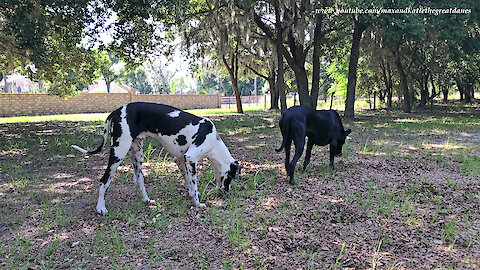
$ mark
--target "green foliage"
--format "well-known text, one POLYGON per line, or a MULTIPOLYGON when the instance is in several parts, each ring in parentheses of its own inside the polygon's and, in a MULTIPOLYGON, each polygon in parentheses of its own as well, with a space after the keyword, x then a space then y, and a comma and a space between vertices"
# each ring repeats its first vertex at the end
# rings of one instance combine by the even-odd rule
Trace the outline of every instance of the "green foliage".
MULTIPOLYGON (((49 93, 65 97, 74 95, 101 74, 108 84, 124 75, 124 81, 142 93, 188 92, 185 82, 179 78, 170 83, 174 73, 153 64, 148 68, 137 70, 151 54, 171 54, 175 42, 170 42, 181 35, 182 45, 195 65, 203 61, 208 68, 224 69, 223 58, 229 62, 237 56, 239 61, 234 78, 238 82, 241 95, 249 95, 253 88, 253 69, 263 76, 275 74, 276 61, 272 42, 277 30, 274 26, 275 13, 273 1, 258 1, 210 2, 202 0, 181 0, 150 2, 74 0, 19 1, 8 0, 0 3, 0 71, 7 73, 18 72, 29 75, 33 80, 45 80, 49 86, 49 93), (123 74, 111 68, 121 60, 132 71, 123 74), (99 33, 111 33, 111 41, 100 40, 99 33), (266 23, 263 29, 259 21, 266 23), (153 70, 160 71, 151 76, 153 70)), ((417 97, 421 89, 419 81, 430 77, 429 84, 434 84, 436 92, 429 85, 430 98, 442 89, 450 89, 454 84, 462 91, 478 90, 480 69, 479 2, 474 0, 457 0, 433 4, 429 1, 400 0, 395 2, 384 0, 364 1, 343 0, 335 3, 335 8, 443 8, 472 9, 470 14, 432 14, 424 13, 340 15, 327 14, 320 16, 314 9, 329 6, 322 4, 314 5, 309 2, 301 8, 299 2, 280 2, 280 12, 285 13, 295 10, 295 16, 281 16, 285 37, 283 44, 287 68, 285 78, 288 91, 311 95, 313 75, 320 70, 320 94, 328 90, 344 98, 346 89, 351 33, 354 20, 370 26, 363 38, 358 69, 358 86, 357 97, 386 88, 379 65, 384 61, 392 64, 393 90, 398 88, 399 75, 392 60, 397 53, 406 70, 407 84, 413 98, 417 97), (313 55, 315 22, 321 22, 321 36, 317 54, 313 55), (316 59, 320 59, 319 67, 313 68, 316 59)), ((199 72, 199 93, 210 93, 217 90, 231 96, 231 82, 225 76, 210 72, 199 72)), ((266 83, 262 80, 257 80, 258 90, 266 83)))
POLYGON ((153 88, 149 83, 147 79, 147 75, 144 69, 142 68, 138 68, 136 69, 131 71, 126 74, 122 80, 124 82, 129 86, 135 89, 138 93, 143 94, 150 94, 153 92, 153 88))
POLYGON ((170 85, 170 92, 173 94, 185 94, 185 93, 190 91, 190 90, 185 82, 185 78, 183 77, 179 77, 171 80, 170 85))
POLYGON ((347 77, 348 70, 347 57, 344 57, 340 59, 334 59, 327 70, 331 78, 333 78, 333 82, 328 90, 328 93, 333 93, 337 96, 346 97, 346 88, 348 80, 347 77))
POLYGON ((0 70, 9 73, 16 70, 26 74, 36 80, 46 80, 52 82, 50 93, 62 96, 74 95, 76 89, 75 84, 85 84, 91 82, 94 78, 94 71, 98 69, 98 63, 95 53, 91 50, 82 46, 81 43, 89 25, 96 27, 96 18, 99 14, 99 9, 89 9, 90 1, 50 1, 32 1, 28 2, 7 1, 2 3, 0 10, 0 58, 0 70))

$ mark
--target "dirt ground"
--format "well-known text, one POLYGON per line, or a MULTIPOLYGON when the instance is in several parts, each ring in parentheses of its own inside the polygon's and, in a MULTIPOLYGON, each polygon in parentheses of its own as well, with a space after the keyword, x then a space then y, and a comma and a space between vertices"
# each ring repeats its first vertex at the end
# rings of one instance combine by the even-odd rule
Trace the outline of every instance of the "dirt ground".
POLYGON ((57 122, 6 124, 0 125, 0 266, 4 269, 340 269, 480 269, 480 114, 477 107, 454 110, 442 109, 435 113, 421 112, 406 115, 396 112, 363 112, 354 120, 344 120, 344 126, 353 130, 333 171, 328 167, 328 147, 314 147, 310 165, 304 173, 297 165, 297 185, 288 185, 283 164, 284 154, 273 151, 279 146, 278 113, 264 112, 241 115, 211 116, 232 155, 242 164, 242 175, 227 198, 217 194, 212 181, 213 173, 207 161, 199 167, 199 187, 202 202, 207 202, 207 209, 193 207, 186 194, 180 174, 172 161, 153 140, 145 143, 145 162, 143 170, 148 194, 158 205, 143 205, 132 181, 132 167, 127 160, 119 169, 106 197, 108 214, 102 217, 95 212, 99 180, 106 166, 106 151, 99 155, 85 156, 69 147, 73 143, 90 149, 100 142, 103 122, 57 122))

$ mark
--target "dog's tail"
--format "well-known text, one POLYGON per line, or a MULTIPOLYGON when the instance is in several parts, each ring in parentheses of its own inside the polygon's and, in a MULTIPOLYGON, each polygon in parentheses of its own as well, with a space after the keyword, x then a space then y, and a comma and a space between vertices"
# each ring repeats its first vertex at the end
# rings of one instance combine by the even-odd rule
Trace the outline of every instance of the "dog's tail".
POLYGON ((97 149, 90 151, 80 147, 76 145, 71 145, 72 147, 73 148, 85 154, 96 154, 100 152, 102 150, 106 143, 111 130, 112 116, 113 115, 109 115, 106 120, 105 122, 104 129, 104 136, 103 136, 101 144, 97 147, 97 149))
POLYGON ((282 135, 282 143, 280 147, 280 148, 274 150, 277 152, 279 152, 283 150, 286 144, 286 142, 288 138, 289 134, 290 126, 288 125, 285 127, 282 122, 283 118, 283 116, 280 120, 279 124, 282 135))

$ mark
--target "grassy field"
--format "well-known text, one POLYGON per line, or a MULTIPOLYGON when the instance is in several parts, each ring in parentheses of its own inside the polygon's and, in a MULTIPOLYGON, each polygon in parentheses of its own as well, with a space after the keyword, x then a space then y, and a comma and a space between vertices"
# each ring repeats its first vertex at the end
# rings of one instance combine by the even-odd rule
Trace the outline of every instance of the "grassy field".
POLYGON ((100 142, 105 115, 79 118, 86 121, 59 121, 0 124, 0 268, 5 269, 341 269, 480 269, 480 107, 454 106, 410 114, 386 111, 361 111, 355 120, 344 120, 345 127, 354 130, 344 146, 344 156, 336 159, 336 171, 328 167, 328 148, 314 147, 311 162, 306 172, 296 172, 296 186, 288 185, 283 165, 284 153, 275 152, 281 141, 278 126, 279 112, 250 112, 244 115, 219 115, 211 117, 231 153, 243 166, 242 177, 234 183, 231 195, 225 198, 214 192, 213 173, 207 161, 199 165, 199 190, 206 209, 193 207, 187 197, 180 174, 173 161, 154 140, 146 141, 144 150, 146 185, 149 197, 158 201, 156 206, 144 205, 133 184, 131 163, 127 160, 120 168, 105 198, 109 212, 104 218, 95 212, 99 180, 106 166, 106 153, 85 157, 69 146, 75 144, 91 149, 100 142))

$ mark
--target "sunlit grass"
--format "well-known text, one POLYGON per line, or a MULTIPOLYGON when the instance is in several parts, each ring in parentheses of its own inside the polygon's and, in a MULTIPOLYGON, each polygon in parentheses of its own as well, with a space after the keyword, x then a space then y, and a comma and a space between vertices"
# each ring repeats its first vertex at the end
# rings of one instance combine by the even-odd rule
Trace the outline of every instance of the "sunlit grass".
POLYGON ((87 113, 83 114, 72 114, 56 115, 34 116, 26 116, 4 117, 0 117, 0 124, 12 123, 35 122, 63 121, 104 121, 108 115, 108 113, 87 113))
MULTIPOLYGON (((70 114, 56 115, 34 116, 26 116, 4 117, 0 117, 0 124, 32 122, 38 122, 61 121, 104 121, 110 113, 86 113, 84 114, 70 114)), ((232 106, 231 108, 205 109, 198 109, 188 110, 186 111, 196 115, 206 115, 229 114, 236 113, 236 107, 232 106)), ((265 108, 262 106, 248 106, 244 108, 244 112, 256 111, 260 111, 265 108)))

